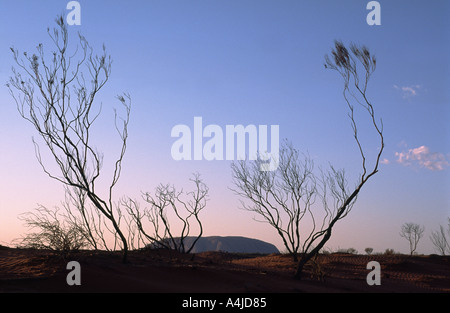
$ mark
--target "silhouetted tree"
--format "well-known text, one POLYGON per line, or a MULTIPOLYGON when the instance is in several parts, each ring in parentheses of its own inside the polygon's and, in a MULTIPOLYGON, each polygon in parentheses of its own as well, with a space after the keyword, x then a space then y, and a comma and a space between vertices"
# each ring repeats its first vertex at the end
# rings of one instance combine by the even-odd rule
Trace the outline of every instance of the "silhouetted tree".
POLYGON ((117 112, 115 116, 116 127, 121 143, 121 150, 115 162, 111 182, 106 190, 106 196, 101 196, 96 187, 103 161, 103 156, 92 144, 92 127, 102 109, 94 107, 94 101, 98 93, 107 82, 111 72, 111 59, 104 46, 101 56, 93 55, 93 50, 83 36, 79 35, 78 47, 74 53, 69 53, 69 35, 63 17, 59 16, 56 20, 58 28, 47 30, 55 46, 55 50, 50 55, 46 55, 42 44, 37 45, 37 54, 30 55, 25 52, 21 55, 16 49, 10 48, 20 72, 13 68, 13 75, 7 85, 22 117, 33 125, 45 143, 55 162, 59 173, 49 170, 49 166, 42 159, 39 146, 33 138, 37 158, 44 171, 52 178, 71 188, 79 190, 99 213, 111 223, 115 236, 121 241, 123 252, 123 262, 127 260, 128 247, 126 239, 120 228, 116 210, 113 200, 113 192, 121 174, 122 162, 127 147, 128 127, 131 105, 129 95, 121 95, 117 97, 126 112, 120 124, 117 112))
POLYGON ((341 41, 335 41, 335 47, 332 51, 332 57, 325 56, 325 68, 335 70, 341 75, 344 80, 343 95, 347 105, 354 138, 361 156, 361 164, 362 172, 354 189, 349 190, 344 170, 337 170, 333 167, 319 175, 313 173, 312 161, 306 157, 304 163, 298 162, 298 154, 292 146, 286 145, 281 149, 279 167, 273 172, 265 173, 258 170, 258 160, 251 165, 247 161, 233 162, 232 167, 234 183, 237 188, 236 192, 251 202, 243 207, 257 213, 267 222, 274 227, 283 240, 288 251, 292 253, 301 252, 296 271, 295 278, 301 279, 304 265, 322 249, 331 236, 333 227, 341 219, 347 216, 354 204, 361 189, 371 177, 377 173, 381 155, 384 148, 384 142, 382 122, 376 119, 374 108, 367 96, 367 89, 369 80, 376 67, 376 59, 365 46, 359 47, 351 43, 350 52, 341 41), (366 154, 362 146, 355 116, 355 107, 352 103, 351 99, 355 100, 369 115, 370 123, 379 139, 380 143, 371 166, 369 167, 366 154), (305 237, 301 237, 300 220, 308 215, 312 221, 312 228, 305 237), (322 216, 318 218, 311 209, 316 197, 322 200, 322 216))
POLYGON ((400 236, 406 239, 409 243, 410 251, 410 255, 413 255, 417 247, 418 243, 422 237, 424 232, 424 227, 414 223, 406 223, 401 226, 400 236))
POLYGON ((176 250, 183 253, 190 253, 196 243, 203 233, 203 226, 200 219, 199 214, 206 206, 209 189, 206 184, 202 181, 199 174, 194 174, 194 177, 190 180, 196 187, 190 192, 177 191, 175 187, 168 184, 160 184, 155 190, 154 196, 149 192, 143 193, 144 200, 151 206, 141 209, 138 202, 129 198, 124 199, 123 204, 127 209, 128 213, 133 219, 138 228, 140 240, 145 241, 145 246, 159 247, 176 250), (194 224, 197 228, 197 234, 192 242, 187 247, 184 240, 190 235, 194 224), (177 237, 172 228, 174 223, 179 225, 180 233, 177 237), (146 221, 150 223, 150 231, 143 225, 146 221))
POLYGON ((368 247, 364 249, 366 250, 364 251, 368 254, 366 255, 371 255, 373 251, 373 248, 369 247, 368 247))
POLYGON ((439 231, 433 231, 431 236, 430 237, 431 240, 433 244, 440 254, 443 255, 450 254, 450 239, 448 241, 447 236, 450 238, 450 218, 448 218, 448 222, 447 231, 445 231, 443 226, 441 225, 440 224, 439 231))
POLYGON ((298 261, 298 252, 305 252, 305 246, 312 234, 301 243, 301 222, 305 215, 310 217, 313 224, 312 232, 314 232, 316 222, 311 207, 316 197, 316 178, 313 173, 314 164, 310 158, 306 156, 301 159, 298 151, 289 143, 284 140, 279 153, 278 166, 275 171, 261 171, 262 158, 249 164, 243 160, 232 163, 233 182, 237 189, 233 189, 235 193, 249 200, 250 203, 241 202, 244 209, 255 213, 276 230, 289 254, 292 255, 294 262, 298 261))

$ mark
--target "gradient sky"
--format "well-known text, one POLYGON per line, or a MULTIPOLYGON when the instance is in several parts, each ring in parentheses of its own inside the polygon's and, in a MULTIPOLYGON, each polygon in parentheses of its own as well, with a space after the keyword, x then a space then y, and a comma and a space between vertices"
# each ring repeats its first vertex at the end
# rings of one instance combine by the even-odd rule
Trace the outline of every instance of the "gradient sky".
MULTIPOLYGON (((203 124, 230 125, 280 125, 280 138, 288 138, 297 149, 310 153, 317 166, 327 166, 329 162, 339 168, 344 167, 349 174, 349 185, 353 186, 360 171, 360 162, 342 95, 343 81, 337 73, 323 68, 324 55, 330 53, 335 39, 366 45, 377 58, 377 68, 369 84, 368 95, 375 107, 377 116, 383 119, 386 145, 380 170, 364 187, 352 212, 337 224, 327 247, 333 250, 353 247, 363 254, 366 246, 381 252, 388 248, 405 253, 409 252, 407 241, 399 236, 400 227, 405 221, 425 225, 425 235, 418 247, 418 253, 435 253, 428 236, 450 217, 450 143, 449 139, 450 33, 450 1, 381 1, 381 26, 369 26, 366 22, 368 0, 293 1, 255 0, 136 1, 81 1, 81 26, 69 26, 71 37, 81 32, 97 52, 105 44, 113 59, 111 78, 97 99, 103 103, 102 117, 95 129, 98 135, 96 145, 105 155, 104 179, 109 179, 108 165, 118 153, 118 139, 113 127, 113 108, 119 105, 114 95, 129 92, 133 105, 129 131, 130 138, 117 195, 139 196, 141 191, 151 191, 160 183, 171 183, 184 188, 192 172, 198 171, 210 189, 210 200, 203 214, 205 235, 241 235, 268 241, 283 249, 281 240, 269 225, 253 221, 254 214, 239 209, 239 198, 232 193, 230 161, 174 161, 171 156, 171 128, 180 123, 193 127, 194 116, 202 116, 203 124)), ((19 214, 33 209, 38 203, 51 207, 59 204, 64 197, 62 186, 48 177, 36 160, 31 139, 36 134, 32 126, 20 117, 6 86, 13 64, 10 46, 32 53, 39 42, 50 49, 46 29, 55 27, 54 19, 59 14, 67 15, 66 4, 70 1, 0 0, 0 243, 7 244, 24 233, 19 214)), ((378 141, 367 142, 368 151, 376 151, 378 141)))

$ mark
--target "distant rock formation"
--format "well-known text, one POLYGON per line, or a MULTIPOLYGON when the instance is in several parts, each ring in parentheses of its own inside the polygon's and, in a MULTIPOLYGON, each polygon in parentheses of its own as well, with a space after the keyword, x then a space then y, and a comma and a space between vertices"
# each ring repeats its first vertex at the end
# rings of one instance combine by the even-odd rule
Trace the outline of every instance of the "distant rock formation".
POLYGON ((236 253, 260 253, 262 254, 279 253, 279 250, 272 244, 256 239, 238 236, 228 236, 224 237, 218 236, 211 236, 207 237, 201 237, 197 242, 192 251, 195 253, 207 251, 222 251, 236 253))
MULTIPOLYGON (((201 237, 196 243, 194 247, 191 251, 191 253, 197 253, 209 251, 221 251, 233 253, 257 253, 264 254, 279 253, 279 250, 272 244, 256 239, 238 236, 209 236, 207 237, 201 237)), ((184 243, 186 247, 190 247, 196 237, 186 237, 184 243)))

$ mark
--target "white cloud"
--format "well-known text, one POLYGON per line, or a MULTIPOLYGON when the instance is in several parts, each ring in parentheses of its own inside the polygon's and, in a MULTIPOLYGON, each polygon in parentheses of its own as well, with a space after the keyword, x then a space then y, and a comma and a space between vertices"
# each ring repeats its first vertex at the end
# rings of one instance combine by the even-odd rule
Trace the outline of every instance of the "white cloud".
POLYGON ((395 155, 397 158, 397 162, 406 166, 412 166, 416 165, 435 171, 441 171, 447 168, 450 164, 445 155, 441 153, 434 152, 430 152, 429 148, 425 146, 421 146, 416 148, 401 152, 396 152, 395 155))
POLYGON ((394 88, 403 92, 402 93, 403 98, 410 98, 415 96, 418 94, 418 90, 421 89, 421 85, 403 86, 399 87, 398 85, 393 85, 394 88))

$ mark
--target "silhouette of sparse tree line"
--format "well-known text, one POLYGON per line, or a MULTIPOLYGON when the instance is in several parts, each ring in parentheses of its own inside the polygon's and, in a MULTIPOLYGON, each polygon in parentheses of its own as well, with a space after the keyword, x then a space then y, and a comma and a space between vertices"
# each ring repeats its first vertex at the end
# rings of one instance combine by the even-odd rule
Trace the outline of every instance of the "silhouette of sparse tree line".
MULTIPOLYGON (((24 235, 22 244, 32 247, 68 251, 84 248, 99 250, 123 250, 123 262, 127 262, 128 250, 148 246, 168 248, 189 254, 195 244, 186 245, 184 240, 194 232, 197 239, 204 233, 199 213, 206 207, 209 189, 197 173, 190 179, 194 187, 190 192, 179 191, 175 186, 161 184, 152 192, 144 192, 140 200, 124 196, 116 200, 116 187, 122 172, 122 164, 127 148, 128 132, 131 110, 131 97, 127 94, 116 96, 123 113, 114 112, 115 127, 121 144, 113 168, 109 184, 105 187, 97 181, 102 177, 103 154, 96 149, 93 143, 93 126, 103 109, 93 101, 110 78, 112 61, 104 45, 100 55, 95 55, 87 40, 79 33, 77 46, 74 52, 69 52, 69 33, 61 15, 56 19, 57 29, 46 29, 56 49, 48 55, 41 43, 37 47, 37 54, 30 55, 11 48, 16 67, 7 85, 22 117, 33 125, 54 161, 56 168, 52 168, 42 158, 40 145, 33 139, 37 159, 46 175, 64 184, 66 196, 60 207, 52 209, 39 205, 35 211, 26 213, 21 216, 27 226, 38 231, 24 235), (108 235, 113 237, 112 246, 106 239, 108 235)), ((297 265, 296 278, 301 279, 304 265, 319 253, 329 239, 337 222, 349 214, 362 188, 377 172, 384 146, 383 125, 376 117, 374 107, 367 97, 368 82, 376 67, 376 59, 365 46, 360 47, 352 44, 348 50, 342 42, 336 41, 331 56, 325 56, 325 68, 337 71, 344 80, 343 94, 355 143, 361 159, 361 172, 354 188, 349 188, 345 171, 332 166, 327 170, 316 170, 312 158, 302 155, 287 140, 281 145, 278 167, 275 171, 261 171, 260 160, 233 162, 231 166, 235 193, 243 198, 241 207, 256 214, 260 220, 268 223, 275 229, 297 265), (364 114, 380 142, 373 157, 369 158, 358 131, 359 117, 364 114)))

